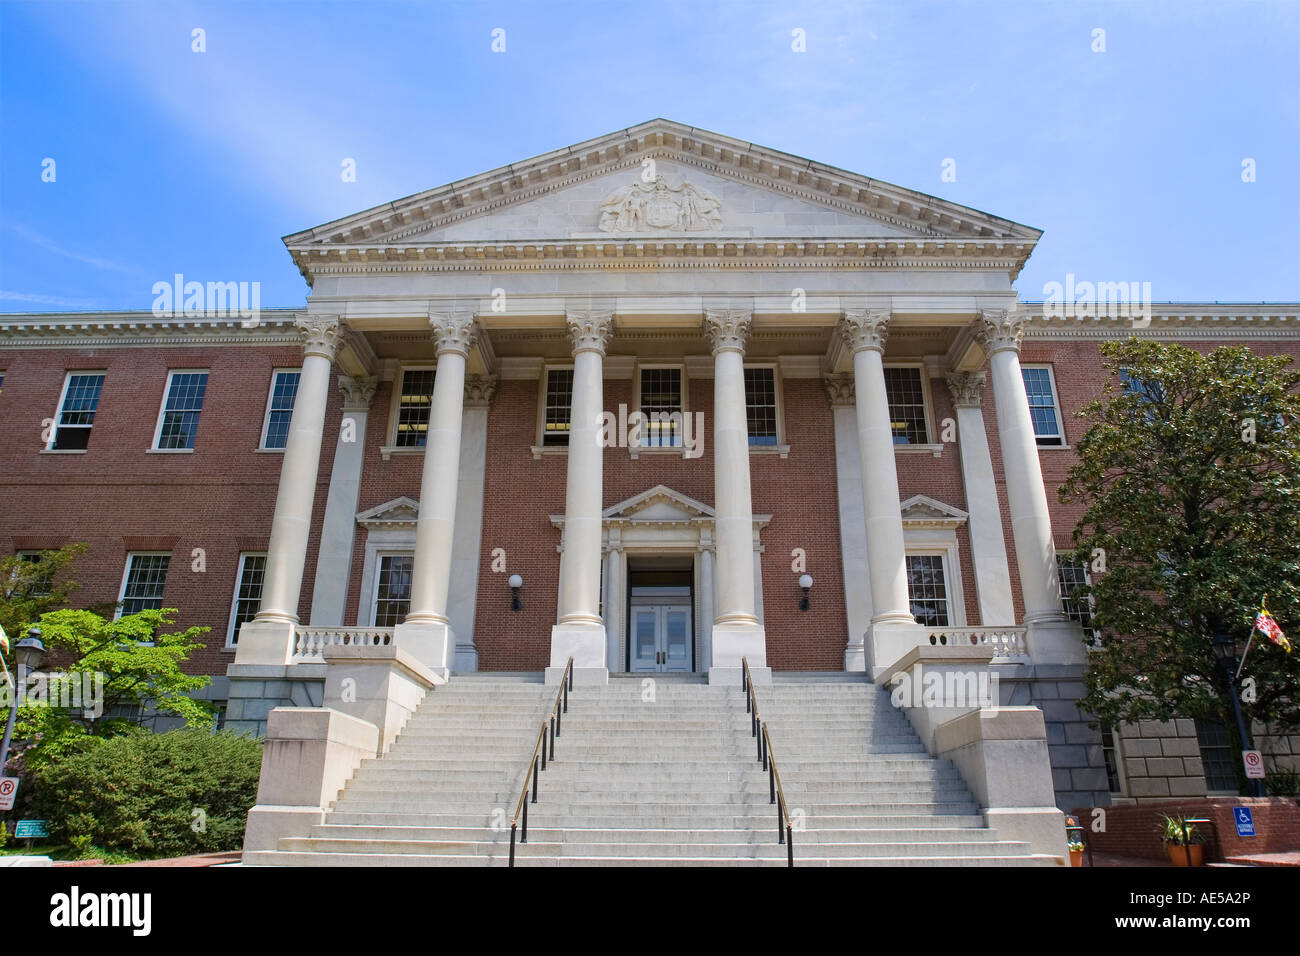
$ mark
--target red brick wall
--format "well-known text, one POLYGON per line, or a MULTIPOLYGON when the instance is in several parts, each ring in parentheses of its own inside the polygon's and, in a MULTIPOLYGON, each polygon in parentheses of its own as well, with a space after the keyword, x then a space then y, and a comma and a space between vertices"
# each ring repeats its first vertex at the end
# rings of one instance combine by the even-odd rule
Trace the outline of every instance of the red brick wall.
MULTIPOLYGON (((0 404, 0 496, 4 504, 0 551, 47 548, 79 541, 90 543, 91 551, 78 562, 74 576, 82 586, 73 599, 80 604, 118 600, 127 550, 165 550, 172 554, 164 595, 164 606, 180 608, 177 626, 210 625, 205 647, 184 668, 192 673, 223 674, 234 654, 224 650, 240 551, 266 550, 283 456, 258 452, 272 369, 301 365, 301 349, 293 346, 281 348, 238 347, 12 350, 0 354, 5 375, 0 404), (106 370, 98 411, 86 454, 42 454, 42 420, 54 417, 67 369, 106 370), (145 454, 152 444, 169 368, 208 368, 210 373, 193 454, 145 454), (193 572, 191 554, 196 547, 205 550, 205 572, 193 572)), ((327 426, 316 504, 317 524, 323 509, 336 430, 327 426)), ((300 611, 304 619, 309 608, 317 535, 313 532, 300 611)), ((328 416, 333 423, 339 418, 337 391, 332 388, 328 416)))
POLYGON ((1163 814, 1213 820, 1214 827, 1199 825, 1198 830, 1213 842, 1207 850, 1207 859, 1216 861, 1241 855, 1300 851, 1300 807, 1295 798, 1275 797, 1270 798, 1221 797, 1217 798, 1185 798, 1106 807, 1104 832, 1092 832, 1092 809, 1083 807, 1074 811, 1080 825, 1088 828, 1087 841, 1095 852, 1166 861, 1168 855, 1157 829, 1163 822, 1163 814), (1232 809, 1238 806, 1251 807, 1256 837, 1238 837, 1232 809))

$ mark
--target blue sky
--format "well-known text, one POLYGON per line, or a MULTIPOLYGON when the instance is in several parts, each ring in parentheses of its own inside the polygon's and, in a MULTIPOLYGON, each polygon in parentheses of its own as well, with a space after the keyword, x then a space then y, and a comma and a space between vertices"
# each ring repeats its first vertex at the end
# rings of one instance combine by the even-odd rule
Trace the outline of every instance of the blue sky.
POLYGON ((1045 234, 1017 285, 1023 299, 1041 300, 1043 283, 1056 280, 1150 281, 1155 301, 1298 301, 1300 293, 1300 2, 1012 2, 672 2, 613 0, 516 3, 318 3, 0 2, 0 312, 150 307, 152 284, 180 272, 199 280, 260 281, 262 307, 301 305, 308 292, 279 237, 396 198, 661 116, 913 188, 1043 229, 1045 234), (191 52, 193 28, 206 30, 206 53, 191 52), (357 182, 339 177, 343 158, 356 159, 357 182), (506 52, 491 52, 493 29, 505 29, 506 52), (791 51, 794 29, 806 31, 806 53, 791 51), (943 161, 956 160, 956 182, 942 182, 943 161), (41 181, 45 158, 55 159, 55 182, 41 181), (1241 181, 1246 158, 1255 161, 1256 182, 1241 181), (1097 28, 1105 30, 1105 53, 1093 52, 1097 28))

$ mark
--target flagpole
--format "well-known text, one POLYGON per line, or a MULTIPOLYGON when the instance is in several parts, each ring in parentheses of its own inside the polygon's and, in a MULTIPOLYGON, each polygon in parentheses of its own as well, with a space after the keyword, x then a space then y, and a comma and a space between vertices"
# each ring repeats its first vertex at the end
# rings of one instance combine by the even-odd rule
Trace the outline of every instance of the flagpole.
POLYGON ((1238 667, 1233 680, 1239 679, 1247 655, 1251 646, 1253 640, 1253 636, 1257 629, 1253 627, 1247 644, 1244 650, 1238 667))

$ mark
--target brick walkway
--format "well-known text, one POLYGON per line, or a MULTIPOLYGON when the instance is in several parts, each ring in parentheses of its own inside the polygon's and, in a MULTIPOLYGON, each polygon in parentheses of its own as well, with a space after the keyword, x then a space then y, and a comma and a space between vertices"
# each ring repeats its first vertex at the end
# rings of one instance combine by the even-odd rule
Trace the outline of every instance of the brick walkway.
MULTIPOLYGON (((239 862, 240 852, 223 852, 164 859, 152 860, 116 865, 132 867, 207 867, 219 864, 239 862)), ((90 860, 64 861, 55 861, 52 865, 57 867, 66 866, 78 867, 87 866, 104 866, 103 860, 94 859, 90 860)))

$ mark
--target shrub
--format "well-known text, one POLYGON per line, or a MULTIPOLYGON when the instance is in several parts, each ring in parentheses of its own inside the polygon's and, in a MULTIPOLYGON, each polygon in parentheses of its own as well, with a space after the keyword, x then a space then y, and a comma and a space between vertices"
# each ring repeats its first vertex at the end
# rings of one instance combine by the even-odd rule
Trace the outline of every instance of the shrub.
POLYGON ((198 729, 183 729, 160 734, 136 734, 90 741, 81 749, 35 769, 37 810, 48 822, 51 838, 72 844, 87 843, 144 857, 161 857, 239 849, 247 812, 255 801, 262 746, 260 740, 227 732, 215 733, 198 729))

